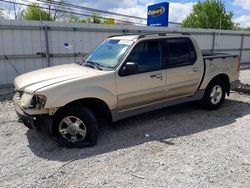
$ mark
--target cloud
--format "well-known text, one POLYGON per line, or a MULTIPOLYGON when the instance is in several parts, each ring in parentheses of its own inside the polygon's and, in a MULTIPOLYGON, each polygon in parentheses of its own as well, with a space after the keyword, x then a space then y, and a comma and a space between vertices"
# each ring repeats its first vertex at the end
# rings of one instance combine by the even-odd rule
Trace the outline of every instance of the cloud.
MULTIPOLYGON (((182 22, 185 18, 185 17, 191 13, 193 6, 194 3, 170 3, 169 14, 169 21, 174 22, 178 22, 178 23, 182 22)), ((140 17, 147 18, 147 6, 155 3, 152 2, 154 1, 146 1, 147 3, 139 5, 137 4, 130 7, 124 8, 124 7, 108 9, 110 11, 123 14, 136 16, 140 17)))
POLYGON ((243 15, 239 17, 234 19, 233 21, 238 23, 241 25, 239 26, 245 28, 250 27, 250 15, 243 15))
MULTIPOLYGON (((147 6, 155 3, 157 1, 155 0, 120 0, 118 3, 117 0, 111 0, 107 1, 99 0, 95 0, 94 2, 91 0, 86 0, 83 2, 82 0, 78 0, 77 4, 78 4, 82 6, 90 7, 99 9, 106 10, 113 12, 142 17, 146 18, 147 16, 147 6)), ((189 2, 187 3, 170 3, 170 13, 169 11, 170 16, 170 20, 174 22, 181 22, 192 10, 193 4, 195 3, 189 2)), ((75 0, 73 4, 76 4, 75 0)))
POLYGON ((102 0, 98 0, 92 1, 94 0, 89 0, 81 1, 83 0, 78 0, 77 4, 76 2, 77 1, 72 1, 72 3, 76 4, 83 6, 94 8, 102 9, 103 10, 108 10, 122 8, 126 9, 127 8, 131 8, 138 7, 148 4, 146 3, 151 2, 153 1, 139 0, 119 0, 121 1, 113 0, 104 1, 102 0))
MULTIPOLYGON (((156 1, 158 2, 158 0, 119 0, 120 1, 114 0, 110 0, 106 1, 102 0, 94 0, 96 1, 90 0, 69 0, 69 2, 75 4, 83 6, 88 7, 119 13, 134 16, 140 17, 147 18, 147 6, 150 5, 155 4, 156 1)), ((192 8, 194 3, 190 2, 182 2, 180 3, 174 2, 170 4, 169 17, 169 21, 176 22, 182 22, 185 17, 192 11, 192 8)), ((35 0, 16 0, 16 2, 28 3, 34 2, 38 2, 35 0)), ((4 4, 8 6, 7 10, 12 11, 13 9, 10 4, 4 4)), ((138 22, 142 23, 142 20, 128 19, 129 21, 138 22)), ((121 19, 121 18, 114 16, 118 19, 121 19)), ((121 20, 126 20, 126 18, 124 18, 121 20)), ((143 21, 144 24, 147 21, 143 21)), ((237 1, 241 1, 239 0, 234 0, 237 1)))
POLYGON ((125 7, 114 8, 108 9, 108 11, 113 12, 129 15, 134 16, 145 18, 147 18, 147 6, 155 3, 152 2, 154 1, 145 1, 144 3, 141 1, 131 1, 134 3, 131 3, 129 7, 123 8, 125 7))
MULTIPOLYGON (((250 15, 245 15, 249 12, 245 12, 247 13, 244 15, 242 15, 234 19, 233 21, 240 24, 240 28, 241 27, 245 28, 250 27, 250 15)), ((233 5, 238 6, 239 6, 243 9, 248 11, 249 9, 250 11, 250 1, 248 0, 233 0, 233 5)))
POLYGON ((169 20, 173 22, 177 22, 179 23, 183 21, 192 11, 194 3, 190 3, 192 2, 188 3, 170 3, 170 9, 169 16, 169 20))
POLYGON ((233 0, 233 4, 236 5, 237 5, 244 9, 249 10, 250 10, 250 1, 248 0, 233 0))

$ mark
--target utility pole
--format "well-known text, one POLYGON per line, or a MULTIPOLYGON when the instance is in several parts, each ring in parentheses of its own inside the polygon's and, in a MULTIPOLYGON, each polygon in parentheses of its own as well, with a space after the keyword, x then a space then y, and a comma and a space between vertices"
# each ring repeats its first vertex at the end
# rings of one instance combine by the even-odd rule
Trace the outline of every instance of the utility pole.
POLYGON ((14 12, 15 20, 17 20, 18 16, 17 17, 16 6, 16 0, 13 0, 13 6, 14 12))

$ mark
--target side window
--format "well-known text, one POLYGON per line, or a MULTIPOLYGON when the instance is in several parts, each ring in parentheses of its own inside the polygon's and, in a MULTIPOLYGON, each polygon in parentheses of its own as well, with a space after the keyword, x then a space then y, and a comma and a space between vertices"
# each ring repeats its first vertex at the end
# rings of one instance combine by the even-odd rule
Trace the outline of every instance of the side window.
POLYGON ((139 73, 146 72, 148 72, 161 69, 162 61, 162 51, 161 42, 157 40, 151 40, 149 41, 141 42, 136 45, 130 54, 126 61, 129 62, 134 62, 138 64, 139 68, 139 73))
POLYGON ((196 54, 195 49, 190 39, 186 38, 175 38, 173 39, 167 39, 167 66, 171 68, 172 67, 176 67, 190 65, 194 64, 196 60, 196 54))
POLYGON ((187 39, 190 53, 190 58, 192 63, 196 63, 194 62, 197 60, 197 56, 195 48, 193 44, 190 39, 187 39))

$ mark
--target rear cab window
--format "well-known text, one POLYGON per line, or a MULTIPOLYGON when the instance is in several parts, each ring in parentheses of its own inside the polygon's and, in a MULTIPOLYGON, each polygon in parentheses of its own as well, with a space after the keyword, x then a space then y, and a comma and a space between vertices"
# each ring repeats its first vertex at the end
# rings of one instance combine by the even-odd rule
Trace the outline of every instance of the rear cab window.
POLYGON ((197 56, 195 48, 192 42, 189 38, 183 38, 170 38, 165 40, 166 47, 165 51, 166 59, 166 64, 167 68, 172 68, 184 66, 192 65, 196 62, 197 58, 197 56))

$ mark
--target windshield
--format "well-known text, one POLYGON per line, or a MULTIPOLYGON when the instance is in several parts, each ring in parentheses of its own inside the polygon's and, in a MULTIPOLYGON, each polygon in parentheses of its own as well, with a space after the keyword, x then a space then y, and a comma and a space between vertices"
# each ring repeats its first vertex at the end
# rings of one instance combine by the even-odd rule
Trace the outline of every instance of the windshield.
POLYGON ((119 61, 124 54, 128 48, 133 42, 134 41, 126 40, 121 40, 109 39, 105 41, 100 45, 91 53, 90 53, 85 61, 88 62, 94 62, 103 67, 114 68, 119 62, 119 61))

